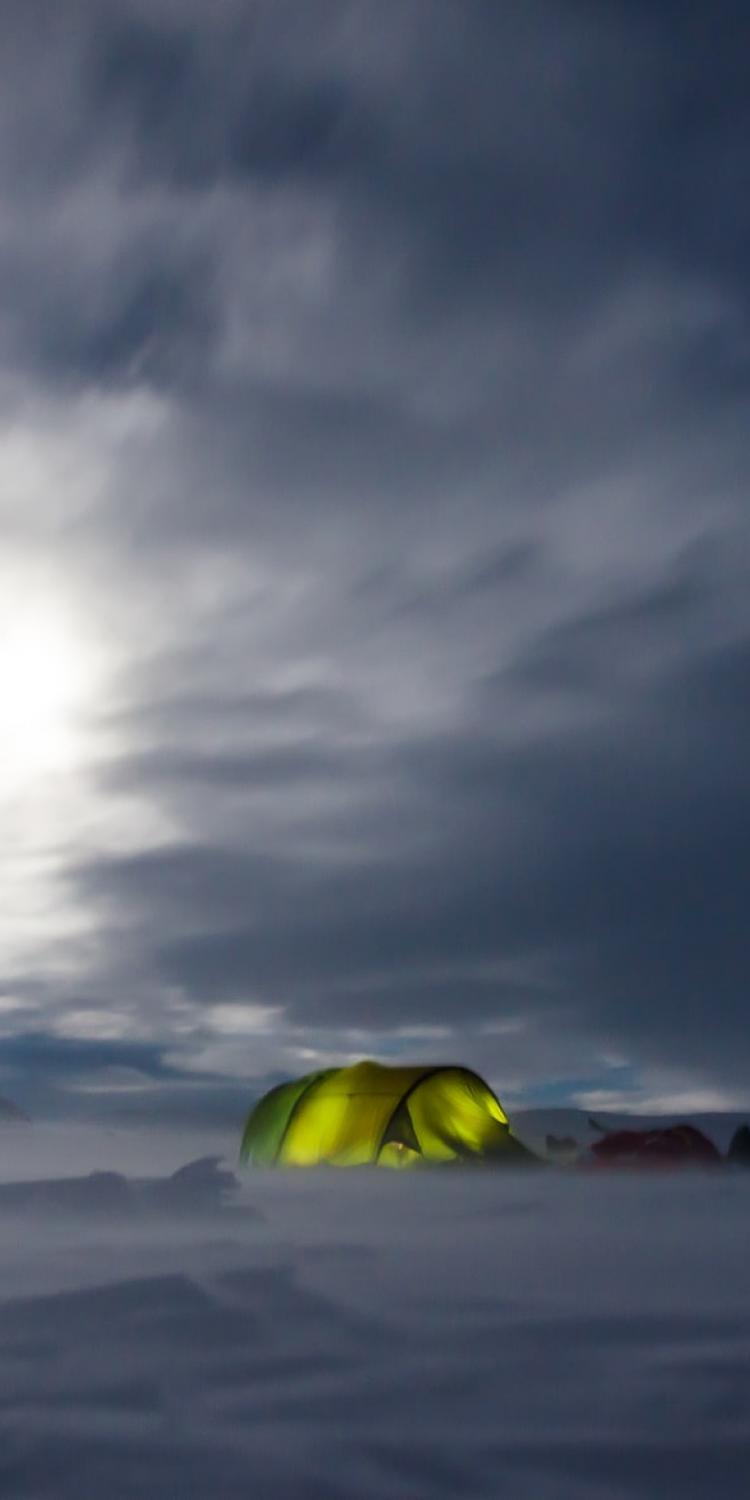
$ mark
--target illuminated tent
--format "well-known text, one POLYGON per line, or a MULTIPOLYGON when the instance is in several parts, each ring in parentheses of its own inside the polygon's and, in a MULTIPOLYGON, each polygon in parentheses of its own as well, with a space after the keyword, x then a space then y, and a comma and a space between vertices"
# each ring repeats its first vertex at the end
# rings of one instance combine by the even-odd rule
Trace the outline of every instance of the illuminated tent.
POLYGON ((535 1159, 511 1133, 509 1122, 497 1098, 479 1076, 464 1067, 389 1067, 365 1060, 353 1066, 322 1070, 276 1087, 260 1099, 248 1118, 241 1146, 241 1159, 262 1166, 314 1166, 323 1163, 340 1166, 372 1164, 401 1168, 427 1163, 487 1160, 506 1162, 535 1159))

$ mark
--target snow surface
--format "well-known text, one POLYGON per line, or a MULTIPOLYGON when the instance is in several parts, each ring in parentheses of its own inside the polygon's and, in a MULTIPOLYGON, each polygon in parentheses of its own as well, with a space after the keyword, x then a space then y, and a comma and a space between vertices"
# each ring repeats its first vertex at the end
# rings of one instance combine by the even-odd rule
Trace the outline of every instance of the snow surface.
MULTIPOLYGON (((244 1173, 239 1192, 174 1204, 156 1183, 143 1210, 137 1193, 114 1213, 96 1177, 76 1197, 76 1211, 15 1208, 0 1196, 0 1493, 11 1497, 199 1500, 329 1500, 505 1497, 509 1500, 745 1499, 750 1491, 750 1172, 723 1171, 658 1177, 546 1171, 244 1173)), ((7 1182, 97 1170, 125 1172, 132 1179, 169 1173, 192 1157, 224 1150, 232 1167, 232 1140, 36 1128, 0 1137, 0 1176, 7 1182)))

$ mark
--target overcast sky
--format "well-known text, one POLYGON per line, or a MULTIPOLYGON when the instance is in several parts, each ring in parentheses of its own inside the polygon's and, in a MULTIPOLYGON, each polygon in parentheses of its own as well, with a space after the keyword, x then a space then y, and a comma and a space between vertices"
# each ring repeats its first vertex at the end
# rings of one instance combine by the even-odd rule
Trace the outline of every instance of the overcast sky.
POLYGON ((207 1109, 271 1077, 357 1056, 457 1059, 480 1068, 508 1102, 655 1103, 680 1108, 750 1102, 750 759, 750 322, 750 119, 743 0, 700 7, 646 0, 293 0, 5 0, 0 68, 0 1091, 35 1109, 207 1109))

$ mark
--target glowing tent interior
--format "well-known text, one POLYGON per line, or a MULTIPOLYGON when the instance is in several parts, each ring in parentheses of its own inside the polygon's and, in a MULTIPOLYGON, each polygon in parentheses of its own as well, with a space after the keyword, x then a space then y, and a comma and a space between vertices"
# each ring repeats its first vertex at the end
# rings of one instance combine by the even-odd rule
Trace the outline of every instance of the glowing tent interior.
POLYGON ((392 1067, 365 1060, 353 1066, 321 1070, 276 1087, 260 1099, 248 1117, 240 1152, 242 1160, 265 1166, 363 1165, 368 1164, 401 1168, 426 1164, 481 1160, 507 1163, 535 1159, 512 1134, 507 1117, 495 1095, 485 1082, 468 1068, 447 1066, 392 1067))

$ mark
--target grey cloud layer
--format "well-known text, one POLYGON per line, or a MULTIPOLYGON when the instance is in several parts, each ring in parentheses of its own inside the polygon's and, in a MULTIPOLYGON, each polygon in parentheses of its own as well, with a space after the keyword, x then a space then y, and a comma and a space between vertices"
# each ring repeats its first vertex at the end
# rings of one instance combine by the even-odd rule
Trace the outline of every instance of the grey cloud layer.
POLYGON ((748 948, 738 894, 746 884, 748 607, 748 316, 747 99, 739 59, 742 6, 721 3, 703 20, 666 5, 334 4, 131 4, 113 12, 80 2, 44 35, 19 7, 7 65, 0 268, 10 295, 0 334, 6 377, 63 412, 91 391, 112 405, 141 396, 159 416, 109 454, 107 480, 56 556, 90 556, 88 590, 118 600, 118 675, 99 712, 90 791, 98 806, 152 808, 168 831, 119 851, 67 843, 60 870, 68 900, 95 915, 101 937, 84 993, 102 991, 149 1026, 175 993, 196 1017, 206 1006, 260 998, 315 1049, 325 1034, 437 1024, 463 1032, 507 1017, 545 1026, 567 1061, 569 1037, 737 1085, 748 1064, 741 1009, 748 948))

